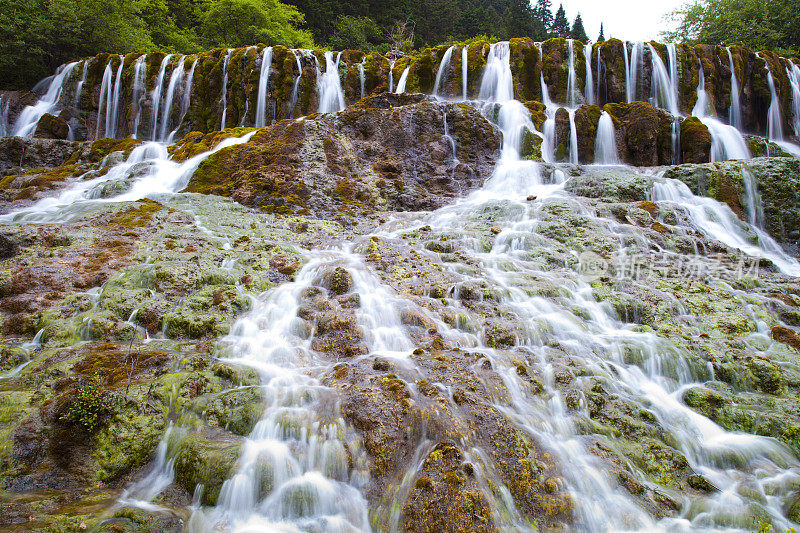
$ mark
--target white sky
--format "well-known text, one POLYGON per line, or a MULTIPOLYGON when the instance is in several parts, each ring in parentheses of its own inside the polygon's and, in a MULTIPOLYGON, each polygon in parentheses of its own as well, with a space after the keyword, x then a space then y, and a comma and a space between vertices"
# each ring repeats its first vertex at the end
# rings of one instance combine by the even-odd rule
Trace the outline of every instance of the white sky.
MULTIPOLYGON (((586 32, 591 41, 596 40, 599 34, 601 20, 604 25, 604 34, 607 39, 613 37, 623 40, 635 41, 659 40, 659 33, 666 29, 671 29, 673 23, 663 20, 664 16, 685 3, 685 0, 564 0, 563 3, 570 25, 579 11, 581 14, 586 32)), ((553 14, 557 10, 561 0, 552 0, 553 14)))

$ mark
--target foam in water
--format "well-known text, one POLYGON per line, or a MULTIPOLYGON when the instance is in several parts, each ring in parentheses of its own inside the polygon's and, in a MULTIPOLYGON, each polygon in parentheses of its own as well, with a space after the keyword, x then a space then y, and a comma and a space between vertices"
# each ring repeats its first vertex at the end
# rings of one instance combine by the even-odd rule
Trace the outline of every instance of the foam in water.
POLYGON ((620 164, 616 143, 615 130, 612 117, 604 110, 598 122, 595 144, 595 155, 594 162, 597 164, 606 164, 613 165, 620 164))
POLYGON ((447 74, 453 53, 455 49, 455 45, 452 45, 447 49, 443 55, 438 68, 432 93, 433 96, 438 96, 442 84, 446 79, 447 74))
POLYGON ((266 126, 266 118, 267 98, 268 84, 271 66, 272 62, 273 48, 269 46, 264 49, 262 54, 260 71, 255 120, 255 127, 262 127, 266 126))
POLYGON ((406 90, 407 79, 410 72, 411 65, 409 64, 403 71, 400 78, 396 89, 394 94, 403 94, 406 90))
POLYGON ((655 106, 663 108, 670 112, 674 117, 679 114, 677 99, 677 80, 671 76, 660 56, 652 45, 648 43, 648 47, 651 55, 652 74, 651 83, 651 102, 655 106))
POLYGON ((318 113, 327 113, 340 111, 345 108, 345 100, 340 78, 339 73, 339 63, 342 52, 339 52, 334 61, 333 52, 327 51, 325 54, 325 61, 326 65, 325 72, 321 72, 320 67, 317 68, 317 91, 319 99, 318 113))
POLYGON ((13 136, 27 137, 31 137, 35 132, 39 120, 44 114, 53 112, 59 103, 63 89, 78 62, 73 62, 62 66, 58 69, 55 75, 50 79, 46 93, 42 97, 34 106, 26 106, 18 116, 13 128, 11 128, 13 136))
POLYGON ((707 127, 712 139, 710 158, 711 162, 722 161, 732 159, 749 159, 751 155, 742 133, 733 126, 725 124, 714 118, 707 115, 708 111, 712 106, 705 88, 705 78, 702 65, 700 63, 698 77, 697 101, 692 113, 704 123, 707 127))

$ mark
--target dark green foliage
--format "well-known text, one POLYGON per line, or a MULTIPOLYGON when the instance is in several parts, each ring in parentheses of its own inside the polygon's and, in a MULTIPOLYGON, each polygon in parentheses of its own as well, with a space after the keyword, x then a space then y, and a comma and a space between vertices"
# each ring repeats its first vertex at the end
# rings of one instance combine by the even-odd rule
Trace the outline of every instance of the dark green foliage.
POLYGON ((597 39, 597 42, 605 42, 606 39, 605 39, 603 27, 603 23, 601 21, 600 33, 597 39))
POLYGON ((796 0, 777 0, 766 2, 759 0, 700 0, 695 3, 688 4, 671 14, 680 24, 675 32, 667 32, 666 37, 671 40, 706 44, 727 45, 737 44, 756 49, 788 49, 796 52, 800 51, 800 11, 796 0))
POLYGON ((540 20, 541 20, 546 29, 549 31, 553 23, 552 5, 550 0, 537 0, 536 4, 534 8, 534 15, 540 20))
POLYGON ((563 5, 560 5, 555 15, 553 23, 550 29, 551 33, 556 37, 569 38, 570 36, 571 29, 564 10, 563 5))
POLYGON ((383 35, 381 29, 374 20, 368 17, 342 15, 337 18, 334 28, 334 32, 330 40, 331 47, 338 50, 352 49, 362 51, 366 53, 375 51, 377 46, 388 41, 383 35))
POLYGON ((304 19, 297 10, 274 0, 141 0, 134 2, 123 0, 0 0, 0 89, 29 89, 39 80, 53 73, 59 64, 100 53, 163 52, 195 53, 213 46, 234 46, 257 43, 308 46, 312 44, 309 33, 296 28, 304 19))
POLYGON ((584 27, 580 13, 579 12, 573 23, 570 35, 571 38, 578 40, 586 44, 589 40, 584 28, 584 27))

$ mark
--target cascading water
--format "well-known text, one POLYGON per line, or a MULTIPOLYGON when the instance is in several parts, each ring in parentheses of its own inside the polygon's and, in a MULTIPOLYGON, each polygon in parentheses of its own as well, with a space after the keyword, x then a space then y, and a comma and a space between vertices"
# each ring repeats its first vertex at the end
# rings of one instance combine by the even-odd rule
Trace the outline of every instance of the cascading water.
POLYGON ((403 94, 406 90, 407 79, 412 65, 408 65, 403 71, 400 78, 396 89, 394 94, 403 94))
POLYGON ((794 63, 790 63, 787 67, 787 76, 790 82, 792 93, 792 103, 793 125, 795 136, 800 140, 800 66, 794 63))
POLYGON ((432 93, 433 96, 439 96, 439 92, 442 84, 446 79, 447 74, 451 60, 452 55, 455 49, 455 45, 452 45, 447 49, 443 55, 438 68, 432 93))
POLYGON ((181 100, 180 115, 176 125, 167 138, 167 143, 169 144, 173 143, 175 137, 189 109, 191 102, 191 96, 193 88, 194 72, 199 60, 200 59, 195 59, 190 69, 183 86, 183 92, 181 100))
POLYGON ((138 131, 141 120, 142 101, 146 91, 147 68, 146 61, 146 54, 139 56, 134 64, 133 71, 131 98, 132 105, 135 110, 132 131, 132 138, 138 138, 138 131))
POLYGON ((79 62, 73 62, 60 67, 50 81, 46 92, 38 102, 32 106, 26 106, 19 115, 16 120, 13 128, 11 128, 13 136, 27 137, 31 137, 35 132, 39 120, 44 114, 52 112, 58 105, 65 85, 69 79, 74 68, 79 62))
POLYGON ((295 58, 296 65, 298 73, 294 81, 292 94, 291 99, 291 115, 293 115, 299 96, 299 88, 302 77, 303 67, 301 61, 301 54, 305 51, 298 49, 293 49, 292 51, 295 58))
POLYGON ((345 108, 345 100, 339 73, 339 65, 341 52, 337 54, 336 59, 333 58, 333 52, 328 51, 324 54, 326 66, 324 74, 318 64, 317 71, 317 92, 319 99, 318 113, 327 113, 340 111, 345 108))
POLYGON ((365 69, 366 55, 363 60, 358 64, 359 79, 360 87, 360 98, 364 98, 366 95, 366 78, 365 69))
POLYGON ((125 55, 120 55, 120 64, 117 70, 112 96, 113 102, 110 115, 107 117, 106 128, 106 137, 117 137, 118 118, 121 94, 122 77, 125 60, 125 55))
POLYGON ((730 159, 748 159, 752 156, 741 132, 733 126, 725 124, 716 119, 707 115, 708 110, 712 107, 705 86, 705 77, 702 63, 700 63, 698 77, 697 100, 693 110, 693 115, 700 119, 708 129, 712 140, 710 155, 711 162, 722 161, 730 159))
POLYGON ((151 119, 152 123, 150 140, 154 141, 157 139, 158 127, 158 119, 164 83, 166 69, 169 62, 172 57, 172 54, 168 54, 163 59, 160 66, 155 86, 151 94, 151 119))
POLYGON ((780 101, 777 94, 774 78, 768 61, 764 60, 765 68, 767 72, 767 78, 771 101, 768 109, 767 120, 767 136, 770 141, 783 141, 783 130, 780 106, 780 101))
POLYGON ((172 115, 172 110, 176 89, 182 81, 185 74, 185 62, 186 56, 182 56, 174 69, 173 69, 168 86, 161 113, 161 123, 156 141, 165 141, 167 138, 167 133, 172 115))
POLYGON ((675 108, 676 112, 672 114, 677 115, 679 111, 679 77, 678 66, 677 51, 675 43, 667 43, 667 49, 669 65, 669 76, 671 92, 671 99, 674 100, 675 108))
POLYGON ((88 68, 92 60, 85 60, 83 63, 81 78, 76 86, 75 93, 73 100, 73 108, 77 109, 79 106, 84 84, 85 84, 88 68))
POLYGON ((648 43, 648 47, 650 51, 651 55, 652 72, 651 76, 651 102, 654 106, 664 108, 674 116, 679 114, 677 98, 677 78, 673 78, 668 71, 662 59, 653 46, 654 45, 648 43))
POLYGON ((468 98, 468 45, 464 45, 462 48, 462 56, 461 60, 462 76, 462 100, 466 101, 468 98))
POLYGON ((255 121, 255 126, 260 128, 266 126, 266 118, 267 98, 268 84, 271 66, 272 64, 273 48, 269 46, 264 49, 262 54, 258 88, 255 121))
POLYGON ((111 112, 112 104, 112 84, 113 72, 110 61, 104 69, 99 97, 95 138, 100 139, 102 130, 104 136, 107 136, 108 132, 109 116, 111 112), (105 101, 105 122, 101 120, 103 110, 105 101))
POLYGON ((755 177, 746 164, 742 164, 741 170, 743 177, 745 196, 745 201, 747 212, 747 221, 754 226, 763 229, 764 222, 763 203, 757 187, 757 182, 755 177))
POLYGON ((595 142, 595 149, 594 164, 600 164, 615 165, 620 164, 617 150, 615 129, 612 118, 607 112, 603 111, 598 122, 597 131, 595 142))
MULTIPOLYGON (((591 60, 593 48, 591 44, 586 44, 584 48, 585 65, 586 65, 584 96, 585 103, 591 105, 595 104, 594 85, 591 60)), ((598 52, 598 63, 599 61, 599 50, 598 52)), ((599 67, 598 69, 598 78, 599 76, 599 67)))
POLYGON ((566 104, 570 107, 575 107, 579 104, 577 82, 577 77, 575 65, 574 39, 567 39, 568 69, 568 76, 566 94, 566 104))
POLYGON ((729 46, 726 48, 729 60, 729 66, 731 73, 731 104, 729 110, 729 124, 738 130, 743 132, 743 122, 741 108, 741 95, 738 82, 733 57, 729 46))
POLYGON ((630 64, 626 71, 626 80, 627 98, 628 102, 636 101, 640 93, 639 87, 643 84, 644 80, 643 64, 644 60, 644 42, 637 42, 632 45, 630 57, 630 64))
POLYGON ((7 99, 6 102, 3 102, 3 95, 0 95, 0 137, 4 137, 10 134, 9 118, 10 100, 7 99))
POLYGON ((228 65, 234 49, 229 48, 223 61, 221 93, 221 105, 222 113, 220 127, 221 130, 226 128, 227 120, 227 101, 228 79, 228 65))

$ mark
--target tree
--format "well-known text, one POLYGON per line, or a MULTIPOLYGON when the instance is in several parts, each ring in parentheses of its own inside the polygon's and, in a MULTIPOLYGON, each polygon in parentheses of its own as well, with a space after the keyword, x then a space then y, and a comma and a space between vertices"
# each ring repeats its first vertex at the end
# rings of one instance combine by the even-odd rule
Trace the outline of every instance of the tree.
POLYGON ((604 42, 605 40, 603 27, 603 23, 601 21, 601 24, 600 33, 598 37, 597 42, 604 42))
POLYGON ((584 27, 580 13, 578 13, 573 23, 572 28, 570 34, 571 38, 578 40, 586 44, 589 40, 584 28, 584 27))
POLYGON ((203 16, 200 33, 208 47, 240 47, 259 42, 270 45, 280 44, 292 47, 311 47, 312 39, 308 31, 296 29, 303 21, 303 17, 294 7, 282 4, 276 0, 215 0, 203 16))
POLYGON ((739 44, 756 49, 787 49, 800 50, 800 12, 797 8, 797 0, 775 0, 768 2, 760 0, 699 0, 695 3, 689 4, 672 13, 672 18, 680 22, 678 28, 673 32, 665 32, 666 39, 721 45, 739 44))
POLYGON ((553 17, 551 0, 538 0, 533 10, 535 15, 543 24, 546 30, 550 32, 553 21, 553 17))
POLYGON ((384 42, 380 29, 376 22, 369 17, 341 16, 336 20, 334 33, 330 40, 330 46, 335 50, 353 49, 368 52, 374 51, 376 45, 384 42))
POLYGON ((550 31, 557 37, 568 38, 570 35, 570 26, 565 14, 565 11, 561 3, 556 13, 550 31))

